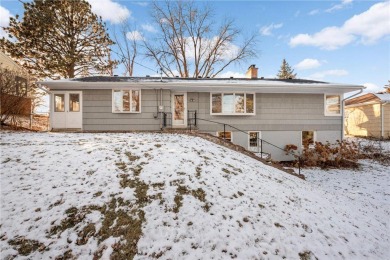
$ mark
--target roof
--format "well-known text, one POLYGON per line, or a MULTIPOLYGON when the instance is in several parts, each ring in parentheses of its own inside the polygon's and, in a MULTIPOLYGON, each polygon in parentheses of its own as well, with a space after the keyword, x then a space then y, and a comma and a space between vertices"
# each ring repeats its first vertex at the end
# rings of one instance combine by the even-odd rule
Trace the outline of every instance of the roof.
POLYGON ((373 93, 368 93, 351 99, 346 101, 346 106, 358 105, 362 105, 380 103, 390 103, 390 93, 379 94, 373 93))
POLYGON ((64 90, 71 89, 75 90, 92 89, 119 89, 128 88, 155 89, 167 89, 175 91, 211 92, 230 91, 240 91, 260 93, 345 93, 363 89, 365 86, 346 84, 328 83, 326 82, 300 79, 266 79, 262 78, 258 79, 240 78, 188 78, 132 77, 126 77, 95 76, 80 78, 45 81, 37 82, 47 87, 51 90, 64 90))

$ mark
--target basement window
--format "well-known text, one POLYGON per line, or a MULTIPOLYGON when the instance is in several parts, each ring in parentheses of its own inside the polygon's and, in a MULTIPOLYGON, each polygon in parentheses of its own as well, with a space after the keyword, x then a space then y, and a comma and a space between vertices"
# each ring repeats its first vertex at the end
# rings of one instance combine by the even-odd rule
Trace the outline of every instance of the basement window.
POLYGON ((248 146, 248 150, 252 151, 253 152, 260 152, 261 144, 261 133, 257 131, 250 131, 252 132, 248 132, 249 142, 248 146))
POLYGON ((340 95, 332 94, 326 94, 325 97, 325 116, 340 116, 341 114, 341 97, 340 95))
POLYGON ((141 111, 141 90, 133 90, 127 89, 125 90, 113 90, 112 95, 112 112, 115 113, 140 113, 141 111))
POLYGON ((210 113, 213 115, 254 115, 255 107, 255 97, 254 93, 211 93, 210 103, 211 107, 210 113))
POLYGON ((218 137, 226 140, 232 142, 232 133, 231 131, 227 131, 223 132, 224 131, 220 131, 216 133, 218 134, 217 135, 218 137))
POLYGON ((310 147, 310 148, 314 147, 315 141, 315 131, 302 131, 301 140, 302 140, 301 145, 304 147, 310 147))

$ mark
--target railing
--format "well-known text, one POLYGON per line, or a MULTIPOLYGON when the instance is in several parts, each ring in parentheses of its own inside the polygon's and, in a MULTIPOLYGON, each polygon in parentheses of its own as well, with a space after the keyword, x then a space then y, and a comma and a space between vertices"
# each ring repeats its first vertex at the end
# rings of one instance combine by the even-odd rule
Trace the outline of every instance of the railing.
POLYGON ((188 110, 187 113, 187 125, 189 126, 190 130, 191 131, 193 127, 196 127, 197 125, 197 111, 195 110, 188 110))
MULTIPOLYGON (((219 125, 223 125, 223 140, 226 141, 226 128, 229 127, 237 131, 245 134, 249 136, 251 134, 248 132, 240 129, 236 127, 229 124, 224 123, 211 120, 204 119, 202 118, 198 118, 197 115, 196 110, 192 111, 188 110, 188 124, 191 130, 193 126, 197 127, 197 121, 204 121, 217 124, 219 125), (190 115, 192 116, 194 117, 190 117, 190 115)), ((258 145, 260 141, 260 154, 261 158, 263 158, 263 154, 266 154, 270 156, 270 154, 268 153, 263 152, 263 143, 264 143, 282 151, 293 156, 294 156, 294 158, 298 159, 298 166, 299 174, 301 174, 301 164, 302 160, 300 154, 297 154, 293 151, 287 151, 284 149, 267 141, 266 141, 261 138, 257 137, 257 143, 258 145)))
POLYGON ((163 126, 164 128, 168 127, 172 127, 172 113, 170 112, 162 112, 163 118, 163 126))

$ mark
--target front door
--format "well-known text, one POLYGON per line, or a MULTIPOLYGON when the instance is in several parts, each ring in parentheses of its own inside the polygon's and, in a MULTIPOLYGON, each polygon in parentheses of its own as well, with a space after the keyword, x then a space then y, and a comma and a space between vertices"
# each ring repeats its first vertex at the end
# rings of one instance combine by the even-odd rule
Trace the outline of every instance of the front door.
POLYGON ((52 128, 57 129, 62 129, 66 128, 73 129, 82 129, 82 92, 78 91, 62 91, 60 92, 53 92, 52 97, 52 105, 51 112, 52 110, 51 119, 52 117, 51 124, 52 128))
POLYGON ((187 125, 187 93, 173 93, 172 96, 172 126, 177 127, 186 127, 187 125))

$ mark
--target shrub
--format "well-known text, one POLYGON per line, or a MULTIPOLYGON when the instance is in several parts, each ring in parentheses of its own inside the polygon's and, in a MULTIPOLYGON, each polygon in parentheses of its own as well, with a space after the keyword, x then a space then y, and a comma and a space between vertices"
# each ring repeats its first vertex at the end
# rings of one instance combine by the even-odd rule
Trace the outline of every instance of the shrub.
MULTIPOLYGON (((320 142, 315 142, 314 145, 305 144, 300 157, 296 156, 297 160, 296 164, 300 162, 301 166, 317 167, 326 168, 332 167, 341 168, 339 167, 356 168, 357 166, 357 161, 360 156, 358 146, 355 142, 340 141, 338 140, 336 144, 331 144, 328 142, 324 144, 320 142)), ((287 153, 291 153, 293 151, 298 149, 295 145, 286 145, 285 150, 287 153)))

